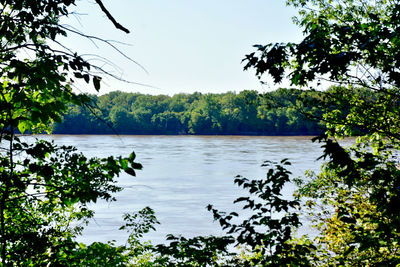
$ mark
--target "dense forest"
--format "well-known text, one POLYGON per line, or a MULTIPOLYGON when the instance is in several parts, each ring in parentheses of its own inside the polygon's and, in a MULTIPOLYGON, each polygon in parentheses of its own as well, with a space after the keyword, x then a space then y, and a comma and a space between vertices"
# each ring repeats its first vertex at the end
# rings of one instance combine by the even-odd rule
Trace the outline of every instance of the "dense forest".
POLYGON ((127 93, 116 91, 100 96, 92 96, 92 104, 84 106, 76 105, 70 106, 69 111, 64 117, 63 121, 54 125, 53 133, 67 134, 206 134, 259 135, 316 135, 321 133, 324 128, 324 122, 313 118, 321 118, 322 110, 316 107, 314 103, 309 102, 305 106, 304 97, 316 100, 324 93, 315 91, 305 91, 293 89, 280 89, 266 94, 260 94, 256 91, 243 91, 239 93, 231 92, 220 94, 209 93, 177 94, 171 97, 166 95, 151 95, 136 93, 127 93))

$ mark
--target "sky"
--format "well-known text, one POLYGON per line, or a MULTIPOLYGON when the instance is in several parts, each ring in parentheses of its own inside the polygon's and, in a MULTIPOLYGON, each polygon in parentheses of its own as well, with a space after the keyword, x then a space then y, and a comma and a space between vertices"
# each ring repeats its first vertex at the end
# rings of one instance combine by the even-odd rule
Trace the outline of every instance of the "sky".
MULTIPOLYGON (((302 37, 301 29, 292 23, 292 17, 297 13, 294 9, 286 6, 284 0, 103 0, 104 4, 120 24, 131 30, 130 34, 117 30, 101 11, 93 0, 81 0, 70 10, 76 13, 61 22, 88 35, 96 36, 108 40, 114 40, 113 44, 128 57, 133 60, 128 59, 104 43, 97 41, 93 42, 71 34, 61 41, 67 46, 87 56, 91 63, 101 66, 114 75, 131 83, 123 82, 109 78, 103 80, 101 94, 116 90, 154 94, 168 94, 202 92, 222 93, 228 91, 257 90, 261 92, 271 91, 279 87, 288 87, 287 82, 276 86, 272 83, 265 85, 261 84, 252 71, 243 71, 244 64, 240 62, 246 55, 254 51, 253 45, 277 42, 299 42, 302 37)), ((92 87, 80 82, 77 86, 81 92, 96 93, 92 87)))

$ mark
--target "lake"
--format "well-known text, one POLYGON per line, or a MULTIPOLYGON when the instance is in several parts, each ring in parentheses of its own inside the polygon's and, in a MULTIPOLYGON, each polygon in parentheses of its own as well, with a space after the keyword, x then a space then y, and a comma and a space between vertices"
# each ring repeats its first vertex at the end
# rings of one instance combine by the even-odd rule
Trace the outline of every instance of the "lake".
MULTIPOLYGON (((127 234, 117 229, 123 224, 122 215, 127 212, 137 211, 147 206, 153 208, 160 223, 157 227, 157 231, 149 234, 145 239, 150 240, 155 244, 162 242, 167 234, 181 234, 187 237, 199 235, 217 235, 222 233, 218 223, 213 221, 212 214, 204 208, 210 204, 223 211, 239 210, 232 203, 234 199, 245 194, 233 184, 234 176, 239 174, 248 178, 265 178, 266 169, 259 166, 266 160, 277 161, 287 157, 292 163, 290 169, 295 177, 302 176, 307 169, 318 170, 322 162, 316 160, 321 154, 320 144, 311 142, 311 137, 220 136, 125 136, 53 135, 40 137, 54 140, 57 144, 74 145, 87 156, 106 157, 112 155, 128 156, 134 150, 137 156, 136 161, 142 163, 144 167, 135 178, 124 173, 119 176, 118 183, 125 189, 116 195, 117 202, 99 202, 90 206, 97 212, 79 240, 86 243, 97 241, 115 240, 120 244, 126 242, 127 234)), ((293 191, 293 186, 287 186, 284 193, 289 197, 293 191)))

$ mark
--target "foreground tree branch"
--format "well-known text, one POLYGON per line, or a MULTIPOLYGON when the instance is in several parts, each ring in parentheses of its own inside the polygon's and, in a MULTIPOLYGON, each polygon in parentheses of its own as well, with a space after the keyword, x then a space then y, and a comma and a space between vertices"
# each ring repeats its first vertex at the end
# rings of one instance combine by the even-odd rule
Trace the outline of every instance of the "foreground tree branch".
POLYGON ((110 13, 105 7, 101 0, 95 0, 98 5, 99 5, 101 9, 106 15, 109 20, 113 23, 116 28, 121 30, 127 33, 130 33, 130 31, 115 20, 113 16, 110 13))

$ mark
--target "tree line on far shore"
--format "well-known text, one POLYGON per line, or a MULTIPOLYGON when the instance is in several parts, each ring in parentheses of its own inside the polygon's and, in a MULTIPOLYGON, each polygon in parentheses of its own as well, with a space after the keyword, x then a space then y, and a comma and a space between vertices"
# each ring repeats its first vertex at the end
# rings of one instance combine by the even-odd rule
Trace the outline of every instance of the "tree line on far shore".
POLYGON ((181 93, 173 96, 161 95, 153 95, 116 91, 100 96, 91 96, 93 104, 84 106, 72 105, 62 121, 53 125, 53 133, 61 134, 165 134, 258 135, 317 135, 324 131, 325 127, 322 117, 325 109, 334 109, 333 103, 324 103, 324 98, 329 94, 336 94, 341 88, 334 87, 325 92, 310 90, 286 89, 282 88, 271 92, 261 94, 253 90, 246 90, 238 93, 230 92, 219 94, 208 93, 204 94, 197 92, 191 94, 181 93))

